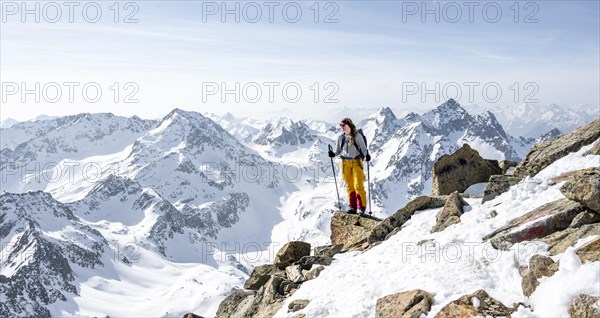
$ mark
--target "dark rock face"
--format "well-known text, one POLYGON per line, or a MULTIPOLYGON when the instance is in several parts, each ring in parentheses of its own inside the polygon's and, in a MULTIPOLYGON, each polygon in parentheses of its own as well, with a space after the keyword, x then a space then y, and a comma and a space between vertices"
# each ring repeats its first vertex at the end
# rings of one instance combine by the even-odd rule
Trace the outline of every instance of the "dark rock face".
POLYGON ((299 265, 302 269, 307 270, 311 269, 312 266, 316 264, 318 265, 322 265, 329 266, 332 262, 334 259, 330 257, 320 256, 304 256, 299 260, 295 262, 294 261, 294 265, 299 265))
POLYGON ((487 182, 491 175, 498 175, 502 173, 497 160, 487 160, 482 158, 477 151, 472 149, 468 144, 464 144, 462 148, 450 155, 442 155, 434 165, 433 170, 432 195, 447 195, 455 191, 462 193, 471 185, 482 182, 487 182))
POLYGON ((495 248, 506 250, 515 243, 541 238, 552 233, 568 228, 575 216, 586 209, 582 204, 565 199, 554 201, 539 207, 528 213, 511 221, 506 225, 491 233, 483 238, 485 241, 489 239, 495 248))
POLYGON ((524 160, 519 164, 513 174, 514 176, 522 178, 526 176, 534 176, 552 163, 572 152, 576 152, 584 146, 592 143, 600 138, 600 118, 590 123, 580 127, 569 133, 535 146, 528 154, 524 160))

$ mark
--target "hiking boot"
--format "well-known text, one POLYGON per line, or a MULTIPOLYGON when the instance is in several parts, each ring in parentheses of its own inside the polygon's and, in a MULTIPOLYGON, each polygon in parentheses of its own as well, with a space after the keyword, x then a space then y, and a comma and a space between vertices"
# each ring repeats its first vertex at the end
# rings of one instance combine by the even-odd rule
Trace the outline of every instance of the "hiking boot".
POLYGON ((366 210, 366 208, 360 208, 360 214, 361 216, 365 216, 367 215, 366 210))
POLYGON ((347 211, 345 212, 348 214, 357 214, 357 210, 355 208, 351 208, 347 211))

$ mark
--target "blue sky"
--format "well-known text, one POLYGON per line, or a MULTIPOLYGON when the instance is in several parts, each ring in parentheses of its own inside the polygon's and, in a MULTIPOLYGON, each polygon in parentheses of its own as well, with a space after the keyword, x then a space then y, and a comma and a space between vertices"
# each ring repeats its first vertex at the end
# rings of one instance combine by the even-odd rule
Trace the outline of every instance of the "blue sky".
MULTIPOLYGON (((47 22, 56 16, 51 6, 43 13, 45 2, 40 2, 40 23, 35 22, 33 15, 7 14, 14 7, 2 1, 0 67, 5 99, 0 110, 2 120, 10 117, 22 120, 41 114, 60 115, 84 112, 112 112, 116 114, 161 117, 175 107, 203 112, 251 114, 288 108, 308 117, 317 117, 335 108, 379 107, 386 106, 399 111, 420 111, 434 107, 448 97, 457 98, 463 105, 475 104, 492 109, 496 106, 532 102, 598 109, 600 80, 599 1, 403 1, 343 1, 321 2, 307 1, 225 2, 226 9, 239 5, 239 24, 231 13, 221 20, 222 2, 178 1, 138 1, 126 8, 120 2, 118 24, 113 21, 116 9, 111 1, 97 2, 103 12, 96 23, 86 22, 80 9, 88 2, 79 2, 73 13, 74 23, 68 21, 68 7, 61 7, 62 15, 56 24, 47 22), (22 83, 29 89, 40 83, 40 102, 35 102, 33 93, 21 98, 18 91, 12 96, 5 92, 22 83), (103 93, 94 104, 83 97, 80 87, 95 82, 103 93), (240 86, 237 103, 234 94, 221 96, 221 88, 234 89, 237 82, 240 86), (63 82, 75 82, 73 102, 68 101, 68 88, 63 82), (254 19, 257 5, 263 14, 254 24, 246 20, 254 19), (439 23, 432 13, 422 17, 423 8, 437 12, 439 23), (57 83, 63 95, 58 99, 54 86, 47 83, 57 83), (265 82, 274 83, 272 101, 265 82), (273 23, 268 18, 269 3, 273 3, 273 23), (128 13, 137 23, 122 23, 128 13), (303 14, 291 24, 298 6, 303 14), (209 87, 220 89, 213 95, 206 95, 209 87), (471 18, 469 22, 469 3, 474 3, 471 18), (128 95, 135 103, 123 103, 128 95), (319 11, 318 22, 314 22, 317 6, 319 11), (206 10, 218 9, 214 16, 206 10), (288 16, 282 16, 286 5, 288 16)), ((34 8, 36 2, 30 2, 28 9, 34 8)), ((89 9, 88 20, 95 12, 89 9)))

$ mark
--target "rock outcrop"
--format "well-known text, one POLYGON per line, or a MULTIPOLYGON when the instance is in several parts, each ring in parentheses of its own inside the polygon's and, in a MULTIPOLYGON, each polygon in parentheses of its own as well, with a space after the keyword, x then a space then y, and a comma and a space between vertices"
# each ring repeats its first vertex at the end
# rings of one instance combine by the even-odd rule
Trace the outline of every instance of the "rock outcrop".
POLYGON ((504 160, 499 163, 499 166, 501 170, 504 176, 511 167, 516 167, 518 164, 519 163, 514 161, 508 160, 504 160))
POLYGON ((568 198, 584 205, 598 213, 600 213, 600 167, 593 167, 595 168, 584 169, 577 172, 560 188, 561 192, 568 198))
POLYGON ((453 224, 457 224, 461 222, 460 217, 463 213, 463 206, 468 205, 458 194, 457 192, 453 192, 446 200, 444 206, 436 216, 436 223, 432 229, 430 233, 438 232, 443 230, 453 224))
POLYGON ((295 312, 303 309, 308 305, 310 301, 309 300, 305 300, 297 299, 298 300, 294 300, 288 304, 288 313, 293 312, 295 312))
POLYGON ((370 232, 368 236, 368 242, 371 244, 385 240, 388 235, 393 232, 396 228, 400 228, 403 224, 407 222, 416 211, 442 207, 445 203, 447 197, 443 196, 421 196, 414 199, 402 208, 392 215, 385 219, 374 227, 370 232))
POLYGON ((545 276, 549 277, 553 275, 558 269, 558 264, 553 261, 550 257, 539 255, 535 255, 530 258, 529 263, 529 267, 523 271, 522 276, 522 286, 523 294, 526 296, 531 296, 539 284, 538 279, 539 279, 545 276))
POLYGON ((487 160, 482 158, 477 151, 471 148, 467 143, 461 148, 451 155, 442 155, 434 165, 432 177, 432 196, 447 195, 455 191, 462 193, 470 186, 477 183, 487 182, 490 176, 503 174, 497 160, 487 160))
MULTIPOLYGON (((272 317, 282 306, 286 298, 293 294, 305 281, 317 278, 325 268, 322 264, 331 264, 333 258, 324 256, 309 256, 311 248, 309 243, 298 241, 286 243, 276 254, 274 264, 267 264, 256 266, 244 286, 247 290, 235 290, 220 303, 215 317, 272 317)), ((300 310, 301 304, 296 304, 295 309, 300 310)))
POLYGON ((379 222, 372 219, 336 211, 331 221, 331 234, 330 238, 333 245, 339 244, 342 245, 341 253, 353 249, 363 249, 366 247, 367 239, 373 228, 375 228, 379 222))
POLYGON ((587 151, 584 155, 600 155, 600 140, 597 140, 593 145, 591 149, 587 151))
POLYGON ((284 269, 288 266, 301 259, 302 257, 310 255, 311 247, 309 243, 298 241, 292 241, 284 245, 275 256, 274 265, 280 269, 284 269))
POLYGON ((515 243, 541 238, 556 232, 568 228, 575 217, 581 212, 588 208, 576 202, 565 199, 560 199, 541 206, 522 216, 512 220, 506 225, 489 234, 482 239, 487 240, 489 239, 494 247, 498 249, 507 250, 515 243))
POLYGON ((375 317, 380 318, 392 317, 401 318, 418 318, 429 313, 433 300, 433 296, 429 293, 425 291, 417 289, 412 291, 402 292, 386 296, 378 299, 376 305, 376 312, 375 317))
POLYGON ((570 317, 577 318, 595 318, 600 317, 600 309, 597 302, 600 302, 600 296, 593 296, 585 294, 580 294, 571 300, 569 304, 568 312, 570 317))
POLYGON ((569 133, 547 141, 541 144, 534 146, 523 161, 518 165, 513 173, 514 176, 522 178, 529 176, 534 176, 539 172, 557 160, 572 152, 575 152, 581 149, 581 147, 591 144, 600 138, 600 118, 590 123, 582 126, 569 133))
POLYGON ((490 316, 495 317, 510 317, 513 309, 507 307, 499 301, 491 297, 483 290, 477 290, 475 293, 463 296, 458 299, 451 302, 442 308, 434 317, 437 318, 454 318, 459 317, 463 318, 483 316, 484 317, 490 316))
POLYGON ((244 282, 244 288, 250 290, 257 290, 269 281, 270 277, 274 275, 285 276, 285 271, 281 270, 276 266, 272 264, 266 264, 260 265, 255 267, 249 278, 244 282))
POLYGON ((553 233, 542 238, 536 239, 536 241, 540 241, 546 243, 549 247, 549 251, 551 255, 556 255, 564 252, 567 248, 576 244, 578 240, 600 233, 600 223, 595 223, 593 224, 589 224, 576 228, 570 227, 564 230, 553 233))
POLYGON ((494 175, 489 178, 488 183, 484 191, 484 195, 482 201, 482 203, 489 201, 493 199, 503 193, 509 190, 511 186, 518 184, 521 180, 521 178, 516 177, 508 175, 494 175))
POLYGON ((578 248, 575 252, 582 261, 583 262, 592 262, 600 260, 600 237, 599 237, 591 241, 578 248))

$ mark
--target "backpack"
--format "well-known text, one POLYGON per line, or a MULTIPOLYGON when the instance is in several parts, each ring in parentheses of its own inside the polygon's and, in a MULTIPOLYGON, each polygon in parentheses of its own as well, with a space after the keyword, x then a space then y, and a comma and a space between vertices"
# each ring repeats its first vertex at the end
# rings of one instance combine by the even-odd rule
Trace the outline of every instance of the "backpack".
MULTIPOLYGON (((362 130, 363 129, 357 129, 357 133, 363 138, 365 145, 367 149, 367 155, 368 153, 368 148, 367 139, 362 130)), ((362 151, 358 145, 356 141, 356 139, 354 139, 354 145, 359 152, 360 156, 363 158, 365 158, 365 154, 362 153, 362 151)), ((342 149, 344 147, 346 138, 343 138, 342 145, 341 144, 342 149)))

